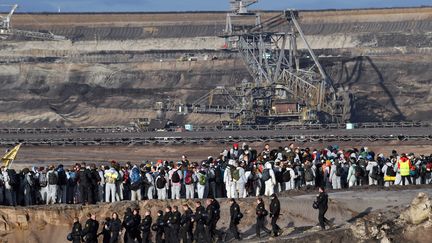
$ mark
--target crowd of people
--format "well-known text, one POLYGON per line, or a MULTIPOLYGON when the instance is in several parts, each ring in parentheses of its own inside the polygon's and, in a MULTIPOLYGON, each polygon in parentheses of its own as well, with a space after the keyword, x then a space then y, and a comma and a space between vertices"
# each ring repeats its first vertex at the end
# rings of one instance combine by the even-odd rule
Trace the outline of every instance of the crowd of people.
MULTIPOLYGON (((157 218, 153 220, 150 210, 146 210, 142 218, 139 209, 135 209, 127 208, 122 221, 119 219, 119 215, 115 212, 109 217, 104 220, 101 227, 94 214, 88 214, 88 218, 83 227, 75 217, 71 232, 67 237, 68 240, 77 243, 85 242, 90 243, 94 243, 98 242, 98 238, 103 237, 102 242, 107 243, 119 243, 123 232, 123 242, 128 243, 145 243, 154 242, 161 243, 222 242, 233 239, 242 240, 238 227, 243 216, 239 205, 234 198, 229 199, 230 209, 230 215, 228 232, 217 229, 217 224, 220 218, 220 203, 214 198, 210 198, 205 200, 206 206, 202 205, 201 201, 195 201, 195 205, 194 212, 188 204, 182 204, 182 214, 177 206, 166 206, 164 211, 161 210, 157 211, 157 218)), ((276 194, 272 194, 269 209, 266 209, 264 201, 261 197, 257 198, 256 203, 256 222, 255 226, 256 230, 256 237, 260 238, 263 236, 262 232, 274 237, 280 236, 283 231, 277 224, 281 212, 280 202, 276 194), (267 216, 271 217, 271 230, 265 226, 267 216)), ((321 188, 320 193, 314 205, 315 208, 320 210, 319 219, 322 229, 325 229, 326 220, 324 215, 327 210, 327 204, 328 200, 327 195, 321 188)))
POLYGON ((267 143, 262 150, 251 149, 245 142, 241 147, 238 143, 224 150, 217 156, 208 158, 199 162, 191 162, 184 154, 180 161, 146 161, 140 164, 124 163, 113 161, 102 165, 78 163, 71 167, 66 167, 60 164, 56 166, 25 168, 18 172, 3 166, 0 175, 0 205, 24 205, 66 203, 94 204, 100 202, 112 202, 126 200, 167 199, 220 198, 242 198, 250 196, 268 196, 282 191, 298 189, 305 186, 310 186, 337 189, 366 185, 379 185, 384 186, 412 184, 431 184, 432 156, 399 153, 394 150, 389 155, 377 154, 365 147, 359 149, 353 148, 344 150, 334 145, 320 150, 296 147, 292 143, 288 146, 271 149, 267 143))

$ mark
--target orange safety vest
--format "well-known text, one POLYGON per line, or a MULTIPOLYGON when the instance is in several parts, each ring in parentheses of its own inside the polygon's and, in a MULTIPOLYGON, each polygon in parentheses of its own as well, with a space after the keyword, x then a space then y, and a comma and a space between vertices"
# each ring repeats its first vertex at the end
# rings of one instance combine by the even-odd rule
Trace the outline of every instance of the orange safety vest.
POLYGON ((400 172, 401 176, 409 176, 410 174, 409 160, 408 160, 404 162, 400 161, 399 164, 400 162, 400 172))

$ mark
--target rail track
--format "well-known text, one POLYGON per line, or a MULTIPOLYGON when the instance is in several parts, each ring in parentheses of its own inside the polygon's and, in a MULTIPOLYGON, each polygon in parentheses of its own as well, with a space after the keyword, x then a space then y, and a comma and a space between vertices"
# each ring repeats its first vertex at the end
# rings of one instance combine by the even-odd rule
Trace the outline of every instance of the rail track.
POLYGON ((163 131, 159 132, 143 130, 131 127, 67 128, 54 128, 0 129, 0 146, 11 146, 21 142, 24 146, 88 146, 143 145, 168 145, 217 143, 222 144, 244 141, 251 142, 289 141, 301 143, 306 142, 365 141, 395 141, 399 142, 410 141, 432 141, 432 131, 430 123, 363 123, 355 125, 355 129, 350 130, 344 129, 346 124, 325 124, 293 126, 288 125, 258 126, 247 125, 243 126, 196 126, 193 131, 187 132, 163 131))

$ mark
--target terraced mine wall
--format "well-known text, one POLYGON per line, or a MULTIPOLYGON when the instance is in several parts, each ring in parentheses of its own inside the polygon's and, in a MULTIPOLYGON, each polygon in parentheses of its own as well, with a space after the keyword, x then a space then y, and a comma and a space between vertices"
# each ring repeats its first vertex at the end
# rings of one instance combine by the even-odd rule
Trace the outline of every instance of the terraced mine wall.
MULTIPOLYGON (((133 118, 157 116, 153 108, 155 101, 175 100, 180 103, 191 103, 214 87, 222 85, 231 87, 244 79, 252 79, 238 54, 234 51, 224 49, 224 39, 219 37, 224 27, 225 13, 204 13, 146 13, 124 14, 41 14, 37 15, 19 14, 13 17, 13 26, 18 29, 33 30, 43 30, 68 37, 67 41, 33 41, 16 38, 0 41, 0 126, 6 127, 127 125, 133 118), (176 60, 187 54, 194 54, 198 61, 184 62, 176 60)), ((353 94, 353 122, 375 121, 387 121, 432 120, 432 81, 431 76, 432 8, 300 12, 301 24, 308 39, 335 85, 353 94)), ((218 116, 189 114, 180 118, 183 122, 198 123, 214 123, 227 118, 218 116)), ((267 12, 262 15, 266 19, 279 13, 267 12)), ((300 48, 304 48, 304 44, 299 42, 300 48)))

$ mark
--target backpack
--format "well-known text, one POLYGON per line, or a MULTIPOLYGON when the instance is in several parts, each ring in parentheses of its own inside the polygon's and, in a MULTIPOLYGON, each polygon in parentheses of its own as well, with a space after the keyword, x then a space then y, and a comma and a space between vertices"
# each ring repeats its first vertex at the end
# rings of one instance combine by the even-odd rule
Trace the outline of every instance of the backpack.
POLYGON ((305 180, 308 182, 313 181, 315 177, 314 176, 312 169, 313 168, 307 168, 305 171, 305 180))
POLYGON ((396 176, 396 172, 394 170, 393 166, 388 166, 386 171, 386 175, 390 177, 394 177, 396 176))
POLYGON ((291 175, 290 170, 285 170, 282 175, 282 182, 289 182, 291 179, 291 175))
POLYGON ((131 183, 132 184, 139 184, 141 181, 141 174, 139 169, 135 167, 132 170, 130 177, 131 183))
POLYGON ((223 178, 222 169, 221 167, 216 167, 214 171, 215 181, 217 183, 221 183, 223 182, 223 178))
POLYGON ((410 173, 409 173, 411 177, 413 177, 417 178, 418 174, 418 170, 417 170, 416 166, 412 166, 410 169, 410 173))
POLYGON ((283 169, 282 170, 276 171, 275 174, 276 180, 278 183, 282 183, 284 182, 283 179, 283 173, 287 170, 283 169))
POLYGON ((62 186, 67 184, 67 178, 66 174, 64 170, 60 170, 56 173, 59 173, 57 174, 58 178, 58 185, 62 186))
POLYGON ((238 169, 232 169, 231 172, 232 179, 235 181, 238 181, 240 178, 240 174, 238 169))
POLYGON ((17 175, 15 171, 16 170, 12 170, 8 169, 7 171, 9 178, 9 184, 12 188, 13 187, 17 185, 17 175))
POLYGON ((57 185, 58 183, 58 177, 55 172, 52 172, 48 173, 48 183, 51 185, 57 185))
POLYGON ((378 180, 379 176, 380 175, 378 166, 373 166, 372 169, 371 174, 371 178, 376 179, 374 180, 378 180))
POLYGON ((269 180, 271 176, 270 175, 269 169, 264 169, 262 173, 262 180, 265 181, 269 180))
POLYGON ((41 173, 40 173, 38 177, 39 185, 41 187, 46 187, 48 183, 47 178, 47 176, 45 172, 41 173))
POLYGON ((202 173, 199 173, 199 184, 204 186, 205 184, 206 186, 207 178, 206 180, 206 175, 202 173))
POLYGON ((362 166, 355 166, 355 176, 358 178, 364 177, 364 172, 363 168, 360 167, 362 166))
POLYGON ((188 170, 186 173, 185 180, 185 184, 188 185, 189 185, 193 183, 192 172, 188 170))
POLYGON ((341 176, 343 171, 342 168, 342 167, 339 163, 336 167, 336 171, 335 172, 336 176, 341 176))
POLYGON ((159 176, 158 177, 156 180, 156 185, 157 189, 163 189, 166 185, 166 181, 165 176, 161 176, 163 175, 159 176))
POLYGON ((175 170, 172 175, 171 180, 173 183, 179 183, 180 181, 180 177, 178 173, 178 170, 175 170))

